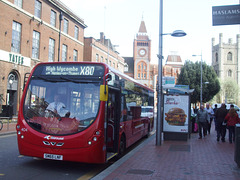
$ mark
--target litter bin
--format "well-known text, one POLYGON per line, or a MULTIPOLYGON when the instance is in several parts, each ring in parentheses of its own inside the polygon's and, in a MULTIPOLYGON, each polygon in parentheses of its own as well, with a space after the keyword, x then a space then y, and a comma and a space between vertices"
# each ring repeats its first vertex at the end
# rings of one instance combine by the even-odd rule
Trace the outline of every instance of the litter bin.
POLYGON ((235 150, 234 159, 240 169, 240 124, 236 124, 235 127, 235 150))

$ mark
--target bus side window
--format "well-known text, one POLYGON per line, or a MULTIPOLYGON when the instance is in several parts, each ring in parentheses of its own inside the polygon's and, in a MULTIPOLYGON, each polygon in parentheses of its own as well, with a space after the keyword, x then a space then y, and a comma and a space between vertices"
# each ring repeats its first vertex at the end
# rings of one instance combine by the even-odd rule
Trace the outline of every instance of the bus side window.
POLYGON ((121 117, 120 121, 122 122, 127 120, 127 111, 126 100, 124 95, 122 95, 121 98, 121 117))

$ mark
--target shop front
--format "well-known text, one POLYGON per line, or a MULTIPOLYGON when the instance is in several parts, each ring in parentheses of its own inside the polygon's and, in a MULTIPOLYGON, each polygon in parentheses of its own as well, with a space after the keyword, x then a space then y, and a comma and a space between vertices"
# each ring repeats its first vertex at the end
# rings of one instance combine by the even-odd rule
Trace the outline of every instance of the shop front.
POLYGON ((24 77, 24 74, 30 72, 31 68, 30 69, 31 63, 31 59, 27 57, 22 56, 21 54, 17 54, 10 52, 0 50, 0 67, 1 71, 0 76, 0 117, 7 117, 12 118, 13 116, 17 116, 18 112, 18 108, 20 101, 22 93, 24 77))

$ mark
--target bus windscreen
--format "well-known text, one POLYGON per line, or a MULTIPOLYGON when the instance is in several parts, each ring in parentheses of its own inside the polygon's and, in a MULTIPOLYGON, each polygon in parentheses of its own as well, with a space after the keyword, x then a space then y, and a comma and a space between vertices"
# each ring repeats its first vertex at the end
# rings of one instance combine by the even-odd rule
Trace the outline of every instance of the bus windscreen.
POLYGON ((24 102, 23 114, 26 121, 32 128, 43 133, 54 135, 66 135, 76 133, 81 131, 85 129, 91 125, 94 121, 98 113, 99 106, 100 102, 99 92, 100 88, 100 81, 96 82, 89 83, 81 80, 77 81, 75 77, 73 81, 71 81, 71 76, 67 76, 67 80, 63 80, 65 76, 61 77, 57 76, 56 77, 50 76, 42 77, 44 76, 36 76, 31 78, 28 87, 24 102))

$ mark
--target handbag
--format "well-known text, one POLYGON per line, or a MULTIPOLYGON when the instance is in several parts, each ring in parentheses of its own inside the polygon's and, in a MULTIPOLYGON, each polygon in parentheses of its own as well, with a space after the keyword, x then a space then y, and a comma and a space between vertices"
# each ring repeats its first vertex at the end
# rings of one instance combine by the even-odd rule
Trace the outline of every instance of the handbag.
POLYGON ((227 122, 223 121, 222 124, 224 126, 228 125, 227 124, 227 122))

